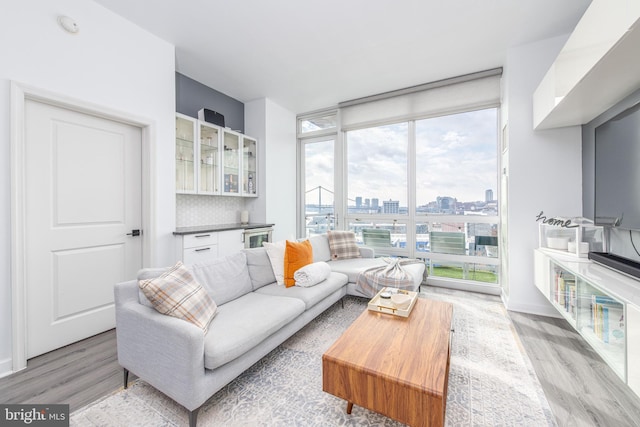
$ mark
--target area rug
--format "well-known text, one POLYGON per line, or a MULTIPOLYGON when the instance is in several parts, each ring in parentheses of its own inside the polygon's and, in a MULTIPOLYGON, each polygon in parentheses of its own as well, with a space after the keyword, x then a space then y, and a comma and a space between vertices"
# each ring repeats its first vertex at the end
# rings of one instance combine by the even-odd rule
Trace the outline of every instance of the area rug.
MULTIPOLYGON (((452 347, 446 417, 446 426, 556 426, 554 418, 535 373, 503 305, 498 297, 445 289, 425 287, 420 296, 454 303, 452 347)), ((321 356, 366 307, 366 299, 346 296, 343 308, 337 303, 212 397, 198 413, 198 426, 402 426, 398 422, 355 405, 351 415, 346 414, 344 401, 322 391, 322 375, 321 356)), ((141 380, 137 380, 125 390, 118 391, 73 413, 70 420, 71 426, 188 426, 186 410, 141 380)))

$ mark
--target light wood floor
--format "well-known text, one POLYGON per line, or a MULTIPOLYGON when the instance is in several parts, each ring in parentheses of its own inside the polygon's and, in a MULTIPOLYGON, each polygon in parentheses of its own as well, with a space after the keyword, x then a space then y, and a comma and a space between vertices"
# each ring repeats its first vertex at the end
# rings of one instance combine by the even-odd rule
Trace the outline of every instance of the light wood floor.
MULTIPOLYGON (((603 360, 565 320, 514 312, 509 312, 519 337, 533 365, 559 426, 594 426, 609 427, 640 426, 640 400, 603 360)), ((640 361, 629 361, 629 363, 640 363, 640 361)))
MULTIPOLYGON (((509 312, 524 347, 529 355, 559 426, 596 426, 607 427, 640 426, 640 401, 602 360, 564 320, 519 313, 509 312)), ((68 403, 73 411, 122 387, 122 370, 117 363, 115 331, 111 330, 91 338, 30 360, 27 369, 7 377, 0 379, 0 403, 68 403)))

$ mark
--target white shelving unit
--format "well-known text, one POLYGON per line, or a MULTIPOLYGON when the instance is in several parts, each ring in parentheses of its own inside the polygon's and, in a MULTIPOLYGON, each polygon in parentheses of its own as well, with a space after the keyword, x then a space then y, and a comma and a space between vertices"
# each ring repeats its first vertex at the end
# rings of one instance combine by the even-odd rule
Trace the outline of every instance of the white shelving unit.
POLYGON ((640 42, 640 0, 622 0, 613 2, 609 0, 594 0, 589 7, 534 93, 533 98, 534 129, 546 129, 587 123, 632 93, 640 87, 640 63, 637 59, 640 42))
POLYGON ((560 254, 555 251, 543 248, 534 250, 534 281, 536 286, 558 311, 584 338, 603 359, 634 392, 640 396, 640 367, 636 362, 640 357, 640 281, 595 263, 567 254, 560 254))

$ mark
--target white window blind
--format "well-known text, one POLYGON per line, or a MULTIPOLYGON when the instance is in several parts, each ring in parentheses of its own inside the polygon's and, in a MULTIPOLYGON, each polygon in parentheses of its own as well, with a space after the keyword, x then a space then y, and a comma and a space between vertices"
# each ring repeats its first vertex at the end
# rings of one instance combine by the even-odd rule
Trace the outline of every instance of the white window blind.
POLYGON ((500 101, 500 80, 503 69, 499 68, 422 85, 345 102, 338 104, 341 112, 342 131, 383 122, 389 123, 404 120, 478 109, 498 105, 500 101))

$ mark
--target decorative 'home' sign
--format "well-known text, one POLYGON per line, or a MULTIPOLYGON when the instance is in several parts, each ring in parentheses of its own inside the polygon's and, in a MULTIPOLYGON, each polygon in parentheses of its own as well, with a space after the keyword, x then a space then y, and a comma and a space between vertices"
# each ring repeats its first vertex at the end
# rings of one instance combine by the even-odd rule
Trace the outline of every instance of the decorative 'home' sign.
POLYGON ((541 211, 536 218, 536 222, 541 221, 545 224, 567 228, 575 228, 580 226, 577 224, 572 224, 570 219, 548 218, 543 215, 543 211, 541 211))

